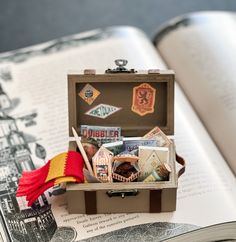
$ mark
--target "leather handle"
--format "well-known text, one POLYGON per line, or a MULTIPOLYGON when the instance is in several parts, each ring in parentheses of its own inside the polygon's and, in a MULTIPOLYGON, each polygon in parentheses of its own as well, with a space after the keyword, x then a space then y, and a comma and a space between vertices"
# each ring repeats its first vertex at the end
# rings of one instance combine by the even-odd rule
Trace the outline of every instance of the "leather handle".
POLYGON ((181 165, 182 165, 181 169, 179 170, 177 174, 178 176, 178 178, 185 172, 186 164, 185 160, 180 156, 176 153, 176 162, 180 164, 181 165))
POLYGON ((86 214, 97 214, 97 202, 96 191, 84 191, 85 206, 85 210, 86 214))

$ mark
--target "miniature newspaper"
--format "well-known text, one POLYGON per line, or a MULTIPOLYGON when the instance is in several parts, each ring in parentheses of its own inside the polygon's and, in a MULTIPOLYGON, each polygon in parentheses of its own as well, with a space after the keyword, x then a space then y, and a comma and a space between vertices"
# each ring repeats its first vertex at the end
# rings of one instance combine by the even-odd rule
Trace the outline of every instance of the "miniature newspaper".
MULTIPOLYGON (((178 152, 188 161, 186 174, 179 181, 177 208, 176 212, 155 214, 102 214, 94 215, 68 214, 66 206, 65 191, 64 187, 56 187, 39 198, 32 208, 27 207, 24 198, 15 198, 17 182, 23 170, 30 170, 43 166, 45 162, 56 154, 67 150, 68 140, 67 80, 66 75, 69 69, 83 69, 87 68, 106 69, 116 59, 121 57, 129 60, 129 67, 140 69, 162 69, 166 68, 161 58, 146 37, 141 32, 132 28, 108 28, 102 31, 98 30, 57 40, 30 48, 0 55, 1 110, 0 124, 1 166, 1 192, 0 196, 1 208, 1 225, 0 230, 3 241, 57 241, 76 241, 107 233, 111 237, 116 235, 109 232, 120 229, 149 223, 149 227, 158 225, 155 236, 161 239, 168 238, 184 232, 215 224, 236 220, 236 199, 235 178, 233 174, 180 88, 176 84, 175 115, 175 141, 178 152)), ((126 232, 128 237, 131 230, 127 228, 126 232)))

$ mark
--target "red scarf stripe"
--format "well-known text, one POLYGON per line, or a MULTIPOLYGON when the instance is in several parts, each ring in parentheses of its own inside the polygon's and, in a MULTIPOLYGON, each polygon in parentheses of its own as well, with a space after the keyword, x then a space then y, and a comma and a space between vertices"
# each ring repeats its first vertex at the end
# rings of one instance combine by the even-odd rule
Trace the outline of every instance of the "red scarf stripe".
MULTIPOLYGON (((59 166, 63 163, 63 176, 59 171, 57 177, 57 170, 50 170, 50 176, 49 173, 50 166, 52 159, 48 161, 44 166, 36 170, 29 172, 23 172, 22 176, 19 181, 19 184, 16 196, 26 196, 27 201, 29 201, 29 206, 31 206, 36 199, 44 192, 49 188, 55 185, 56 179, 62 177, 70 176, 75 178, 77 183, 83 183, 84 179, 83 170, 84 162, 83 158, 81 154, 73 151, 69 151, 66 155, 66 160, 61 159, 65 153, 62 153, 57 156, 53 158, 54 160, 54 165, 50 168, 56 169, 57 167, 56 162, 58 157, 59 166), (46 182, 47 179, 51 179, 49 180, 46 182)), ((61 167, 59 167, 59 170, 62 170, 61 167)), ((59 183, 61 182, 56 182, 59 183)))

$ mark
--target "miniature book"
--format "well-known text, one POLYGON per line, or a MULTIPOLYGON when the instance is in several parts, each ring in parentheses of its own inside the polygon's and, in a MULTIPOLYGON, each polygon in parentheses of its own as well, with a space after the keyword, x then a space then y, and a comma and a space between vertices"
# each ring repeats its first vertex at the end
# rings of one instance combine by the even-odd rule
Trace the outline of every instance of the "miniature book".
MULTIPOLYGON (((234 35, 236 23, 234 13, 224 13, 194 13, 174 19, 162 27, 152 43, 142 31, 131 27, 115 27, 96 30, 52 41, 37 46, 1 54, 0 59, 0 86, 1 126, 1 213, 3 220, 1 234, 3 241, 19 240, 26 241, 36 237, 42 241, 55 241, 68 235, 75 240, 81 240, 96 236, 94 240, 116 239, 125 233, 127 238, 133 238, 138 234, 143 242, 152 236, 156 238, 186 241, 225 240, 235 239, 236 214, 235 177, 236 172, 235 153, 235 117, 234 86, 235 82, 234 53, 235 46, 234 35), (67 205, 64 188, 57 186, 41 197, 29 208, 23 198, 14 196, 18 185, 18 179, 23 171, 30 171, 42 166, 52 157, 68 149, 68 138, 67 93, 65 77, 68 70, 89 67, 104 70, 104 67, 112 66, 112 61, 118 54, 129 59, 129 66, 139 69, 146 68, 174 69, 178 77, 178 83, 175 89, 175 142, 178 152, 186 158, 187 166, 186 174, 179 179, 177 197, 178 208, 174 213, 156 214, 127 213, 120 216, 113 214, 89 216, 69 215, 67 211, 67 205), (101 223, 105 226, 96 226, 101 223)), ((76 95, 90 108, 99 102, 101 95, 100 88, 87 86, 81 94, 79 89, 76 95)), ((113 117, 121 112, 119 104, 114 108, 101 105, 87 114, 87 118, 96 117, 102 127, 103 117, 113 117)), ((144 111, 137 107, 138 99, 134 100, 134 110, 144 112, 152 109, 152 102, 147 103, 144 111)), ((157 97, 155 109, 160 108, 157 97)), ((133 207, 140 205, 138 199, 133 207)), ((144 118, 153 114, 149 113, 142 116, 144 118)), ((138 112, 131 112, 141 117, 138 112)), ((133 191, 136 196, 141 196, 133 191)))

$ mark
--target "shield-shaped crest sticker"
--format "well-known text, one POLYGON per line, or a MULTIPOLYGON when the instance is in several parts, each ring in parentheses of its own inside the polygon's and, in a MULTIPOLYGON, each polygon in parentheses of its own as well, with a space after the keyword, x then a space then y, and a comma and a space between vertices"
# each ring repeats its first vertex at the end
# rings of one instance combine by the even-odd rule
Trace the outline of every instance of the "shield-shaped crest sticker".
POLYGON ((156 89, 147 83, 142 83, 142 84, 133 88, 133 92, 132 111, 140 115, 141 116, 143 116, 149 113, 153 113, 154 111, 155 100, 156 94, 156 89))

